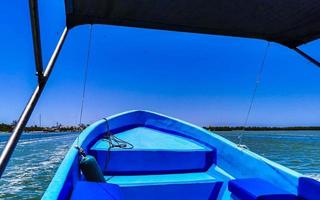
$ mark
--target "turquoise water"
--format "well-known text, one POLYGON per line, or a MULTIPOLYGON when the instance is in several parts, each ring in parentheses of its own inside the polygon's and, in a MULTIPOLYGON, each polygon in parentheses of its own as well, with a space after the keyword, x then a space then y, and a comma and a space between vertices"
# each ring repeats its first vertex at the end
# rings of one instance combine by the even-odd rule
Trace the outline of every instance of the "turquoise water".
POLYGON ((248 131, 244 132, 236 131, 231 131, 229 132, 217 132, 217 133, 230 140, 236 143, 239 141, 238 136, 243 132, 242 143, 244 144, 252 151, 269 159, 292 169, 304 174, 320 180, 320 131, 248 131))
MULTIPOLYGON (((40 199, 48 185, 64 156, 79 133, 29 133, 23 135, 5 173, 0 181, 0 199, 40 199)), ((320 179, 320 131, 251 131, 249 132, 244 132, 243 139, 243 143, 247 145, 249 149, 261 155, 297 171, 312 177, 320 179)), ((231 132, 216 132, 219 134, 237 143, 239 132, 233 131, 231 132)), ((9 135, 7 134, 0 134, 0 149, 2 149, 9 135)))
MULTIPOLYGON (((23 135, 5 172, 0 182, 0 199, 40 199, 42 194, 48 185, 64 156, 77 136, 77 133, 28 133, 23 135)), ((0 134, 0 149, 2 149, 5 143, 8 138, 8 134, 0 134)))

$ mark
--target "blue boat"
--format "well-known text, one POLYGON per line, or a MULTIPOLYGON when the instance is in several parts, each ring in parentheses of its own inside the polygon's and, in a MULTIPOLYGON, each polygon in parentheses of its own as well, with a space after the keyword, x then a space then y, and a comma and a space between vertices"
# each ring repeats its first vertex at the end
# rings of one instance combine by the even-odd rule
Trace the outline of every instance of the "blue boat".
MULTIPOLYGON (((186 122, 149 111, 131 111, 103 119, 86 128, 74 142, 43 196, 43 200, 68 199, 103 199, 156 200, 160 199, 177 200, 228 199, 241 200, 302 200, 320 200, 320 182, 298 173, 249 151, 245 146, 235 144, 218 135, 186 122)), ((314 0, 168 0, 65 0, 65 27, 46 67, 43 67, 38 0, 29 0, 31 25, 36 73, 39 80, 0 156, 0 177, 2 176, 23 131, 44 89, 70 30, 84 24, 96 24, 121 26, 203 34, 232 36, 259 39, 280 44, 296 52, 320 68, 320 62, 301 50, 300 46, 320 38, 320 0, 314 0)), ((57 1, 44 1, 46 5, 57 1)))
POLYGON ((197 200, 208 199, 279 199, 284 200, 289 199, 308 199, 315 200, 320 198, 320 183, 278 164, 273 162, 229 141, 218 135, 186 122, 149 111, 129 111, 99 121, 86 128, 81 134, 67 154, 44 195, 42 199, 128 199, 137 200, 148 199, 152 200, 165 199, 197 200), (104 180, 89 180, 80 170, 81 156, 76 146, 81 147, 85 154, 95 159, 98 166, 88 170, 102 170, 104 180), (119 142, 113 144, 112 140, 119 142))

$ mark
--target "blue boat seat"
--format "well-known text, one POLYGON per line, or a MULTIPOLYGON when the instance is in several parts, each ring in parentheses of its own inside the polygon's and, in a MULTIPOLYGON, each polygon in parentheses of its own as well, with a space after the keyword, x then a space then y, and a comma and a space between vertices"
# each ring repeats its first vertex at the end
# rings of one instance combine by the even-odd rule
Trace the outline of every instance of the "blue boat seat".
POLYGON ((298 200, 297 196, 286 191, 262 179, 256 178, 250 178, 246 179, 238 179, 229 181, 228 188, 232 195, 235 199, 244 200, 298 200))
POLYGON ((302 198, 302 199, 311 200, 319 200, 320 198, 320 182, 310 178, 306 177, 303 177, 299 178, 298 192, 298 196, 302 198))
POLYGON ((222 181, 218 180, 211 176, 206 173, 182 173, 180 174, 147 175, 123 176, 105 176, 106 180, 110 183, 119 185, 124 200, 162 200, 166 199, 187 200, 216 200, 222 185, 222 181))
POLYGON ((93 145, 90 151, 91 155, 95 156, 105 175, 133 175, 156 174, 179 173, 206 171, 216 160, 216 150, 213 148, 209 148, 190 139, 180 136, 145 127, 137 127, 132 129, 116 134, 117 137, 130 143, 135 147, 131 149, 112 148, 108 153, 109 145, 107 139, 101 139, 93 145))
POLYGON ((76 185, 74 189, 70 199, 73 200, 123 200, 122 195, 119 186, 113 184, 107 183, 99 183, 93 182, 79 181, 76 185))

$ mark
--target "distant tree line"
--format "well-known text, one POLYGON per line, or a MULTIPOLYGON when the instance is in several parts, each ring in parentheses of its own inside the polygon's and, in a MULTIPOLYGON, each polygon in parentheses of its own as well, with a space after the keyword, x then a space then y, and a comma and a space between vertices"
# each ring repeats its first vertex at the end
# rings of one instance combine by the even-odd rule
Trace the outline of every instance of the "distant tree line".
POLYGON ((236 126, 211 126, 207 127, 203 127, 206 129, 212 131, 232 131, 237 130, 256 131, 263 131, 274 130, 279 131, 283 130, 284 131, 288 131, 307 130, 320 130, 320 126, 302 126, 284 127, 260 127, 254 126, 250 127, 236 126))
POLYGON ((12 129, 12 125, 8 125, 8 124, 1 123, 0 126, 0 132, 10 132, 12 129))
MULTIPOLYGON (((73 132, 80 131, 87 127, 89 125, 81 124, 77 126, 64 126, 61 124, 57 123, 55 126, 47 127, 42 127, 35 125, 29 126, 24 129, 25 132, 36 132, 34 131, 41 132, 64 132, 71 131, 73 132)), ((0 123, 0 132, 12 132, 17 123, 18 122, 14 121, 10 124, 0 123)))
MULTIPOLYGON (((209 126, 204 128, 210 131, 234 131, 238 130, 255 131, 270 131, 268 130, 282 131, 280 130, 287 131, 308 130, 320 130, 320 126, 304 126, 282 127, 263 127, 253 126, 249 127, 237 126, 209 126)), ((64 132, 71 131, 73 132, 80 131, 87 127, 89 125, 81 124, 77 126, 64 126, 58 123, 54 126, 48 127, 42 127, 35 125, 30 126, 25 128, 25 132, 36 132, 34 131, 43 132, 64 132)), ((18 122, 14 121, 10 124, 0 123, 0 132, 12 132, 17 123, 18 122)))

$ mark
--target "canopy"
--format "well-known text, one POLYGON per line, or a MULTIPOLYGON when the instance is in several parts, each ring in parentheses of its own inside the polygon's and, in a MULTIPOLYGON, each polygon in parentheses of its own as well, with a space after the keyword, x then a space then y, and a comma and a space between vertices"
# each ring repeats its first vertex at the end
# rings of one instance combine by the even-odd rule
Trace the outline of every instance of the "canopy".
POLYGON ((316 39, 320 37, 320 0, 66 0, 67 26, 70 28, 83 24, 106 24, 158 29, 211 34, 235 36, 262 39, 280 43, 286 46, 293 48, 316 39))

